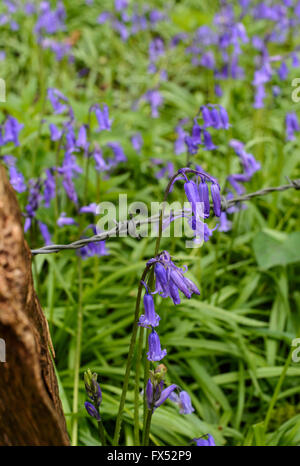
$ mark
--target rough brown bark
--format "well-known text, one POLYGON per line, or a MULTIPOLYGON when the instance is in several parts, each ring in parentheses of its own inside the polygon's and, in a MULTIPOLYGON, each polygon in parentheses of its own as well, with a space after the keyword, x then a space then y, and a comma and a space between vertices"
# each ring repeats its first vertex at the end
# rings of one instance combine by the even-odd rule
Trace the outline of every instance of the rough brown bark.
POLYGON ((6 362, 0 362, 0 445, 52 445, 68 445, 69 441, 66 429, 65 421, 58 392, 58 387, 49 350, 52 346, 47 323, 34 289, 31 268, 31 254, 28 246, 24 239, 20 212, 15 194, 7 179, 4 168, 0 166, 0 338, 5 341, 6 349, 6 362))

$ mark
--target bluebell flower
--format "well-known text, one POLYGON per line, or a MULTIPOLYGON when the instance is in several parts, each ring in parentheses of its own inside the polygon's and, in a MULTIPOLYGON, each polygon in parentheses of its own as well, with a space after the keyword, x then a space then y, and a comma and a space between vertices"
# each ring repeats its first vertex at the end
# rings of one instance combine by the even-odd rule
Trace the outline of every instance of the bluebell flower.
POLYGON ((101 149, 98 145, 95 144, 95 148, 93 152, 92 151, 92 156, 95 162, 95 169, 100 172, 102 172, 109 169, 109 165, 105 162, 101 149))
POLYGON ((50 132, 50 137, 52 141, 56 141, 60 139, 62 135, 62 130, 59 130, 57 126, 56 125, 51 123, 49 126, 50 132))
POLYGON ((40 221, 38 223, 39 228, 45 242, 45 245, 49 245, 52 244, 52 240, 51 235, 46 224, 40 221))
POLYGON ((148 341, 149 346, 149 350, 147 354, 147 359, 150 361, 159 361, 163 359, 166 355, 167 353, 166 349, 162 350, 158 334, 155 330, 152 330, 152 331, 149 336, 148 341))
POLYGON ((282 62, 280 66, 277 71, 278 75, 281 80, 286 80, 289 73, 289 70, 285 62, 282 62))
POLYGON ((177 384, 173 384, 164 389, 163 390, 164 382, 162 381, 154 386, 153 383, 149 377, 146 388, 146 393, 147 403, 148 409, 150 409, 154 410, 160 406, 169 398, 173 391, 177 388, 177 384))
POLYGON ((8 166, 10 183, 15 190, 20 193, 26 191, 27 188, 23 174, 17 170, 16 165, 16 158, 12 156, 8 155, 4 156, 3 155, 3 160, 6 164, 8 166))
POLYGON ((114 154, 116 160, 112 161, 113 163, 114 164, 127 161, 127 158, 120 144, 116 142, 109 142, 111 143, 107 143, 107 146, 111 148, 114 154))
POLYGON ((186 391, 181 391, 178 396, 174 391, 170 397, 171 402, 172 401, 178 405, 180 409, 180 414, 190 414, 195 411, 192 405, 190 396, 189 395, 186 391))
POLYGON ((68 225, 77 225, 77 222, 71 217, 67 217, 65 212, 62 212, 57 220, 57 224, 60 228, 61 227, 68 225))
POLYGON ((154 302, 152 295, 147 292, 149 291, 147 291, 143 298, 145 313, 140 316, 139 322, 139 326, 146 327, 144 328, 156 327, 159 325, 160 317, 155 311, 154 302))
POLYGON ((55 197, 56 193, 56 181, 54 175, 53 177, 52 169, 47 169, 45 170, 46 178, 44 182, 44 198, 45 206, 49 208, 51 200, 55 197))
POLYGON ((92 108, 95 112, 99 127, 99 131, 107 130, 111 130, 111 121, 109 118, 109 110, 107 105, 103 103, 102 110, 101 107, 97 104, 92 107, 92 108))
POLYGON ((286 140, 289 141, 295 140, 295 134, 293 133, 300 131, 300 128, 297 116, 295 112, 291 112, 286 114, 285 125, 286 123, 286 140))
POLYGON ((18 136, 19 138, 19 132, 23 129, 24 125, 17 122, 19 121, 13 117, 9 116, 6 121, 4 125, 4 132, 3 143, 5 144, 10 142, 14 143, 15 146, 19 146, 19 141, 18 136))
POLYGON ((156 291, 163 297, 171 297, 175 305, 180 303, 180 298, 178 290, 184 293, 186 297, 190 298, 193 293, 200 294, 200 292, 194 283, 183 275, 183 270, 177 267, 172 261, 170 255, 167 251, 164 251, 155 258, 148 261, 148 264, 155 263, 154 270, 156 281, 156 291))
POLYGON ((218 184, 214 183, 212 184, 211 185, 211 193, 213 204, 213 209, 216 216, 220 217, 221 213, 221 201, 220 188, 218 184))
POLYGON ((151 108, 151 114, 153 118, 158 118, 159 114, 158 112, 158 108, 163 104, 163 100, 162 96, 158 90, 154 89, 153 89, 146 92, 143 97, 150 104, 151 108))
POLYGON ((203 438, 205 437, 195 438, 193 439, 196 443, 197 446, 215 446, 215 442, 213 438, 210 434, 207 434, 207 439, 203 438))
POLYGON ((56 114, 60 114, 64 112, 70 108, 68 99, 57 89, 53 88, 48 88, 47 95, 50 102, 54 110, 55 115, 56 114))
POLYGON ((135 133, 131 138, 131 142, 134 149, 140 154, 142 146, 143 146, 143 139, 141 134, 139 133, 135 133))
POLYGON ((29 181, 29 191, 28 202, 25 208, 26 212, 26 218, 24 226, 24 231, 27 232, 31 225, 32 219, 35 217, 36 213, 41 201, 41 183, 39 179, 32 179, 30 180, 29 181))
POLYGON ((86 402, 84 403, 86 410, 90 416, 94 418, 98 421, 102 420, 99 413, 93 404, 89 402, 86 402))

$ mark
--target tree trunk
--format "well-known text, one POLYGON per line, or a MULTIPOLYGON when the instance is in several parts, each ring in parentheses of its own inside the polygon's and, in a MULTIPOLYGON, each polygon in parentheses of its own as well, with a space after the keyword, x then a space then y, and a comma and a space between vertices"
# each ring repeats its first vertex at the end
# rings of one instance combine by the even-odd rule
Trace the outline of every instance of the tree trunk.
POLYGON ((58 391, 58 386, 52 362, 49 347, 53 351, 47 323, 34 289, 31 268, 31 255, 29 247, 24 239, 19 206, 14 192, 7 179, 4 168, 0 166, 0 445, 32 445, 36 446, 69 445, 69 439, 67 434, 65 420, 58 391))

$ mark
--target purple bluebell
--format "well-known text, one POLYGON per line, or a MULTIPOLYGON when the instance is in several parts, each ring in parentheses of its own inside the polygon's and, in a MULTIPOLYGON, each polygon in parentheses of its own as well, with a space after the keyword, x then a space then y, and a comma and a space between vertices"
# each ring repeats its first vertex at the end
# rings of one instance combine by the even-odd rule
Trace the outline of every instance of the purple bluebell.
POLYGON ((278 75, 281 81, 282 80, 286 80, 288 76, 289 72, 289 70, 285 62, 282 62, 280 66, 277 71, 278 75))
POLYGON ((166 176, 169 178, 170 178, 173 176, 174 172, 174 164, 171 162, 167 162, 157 173, 156 171, 155 177, 158 179, 160 179, 166 176))
POLYGON ((146 327, 144 328, 156 327, 159 325, 160 317, 155 311, 153 296, 147 291, 143 299, 145 313, 140 316, 139 322, 139 326, 146 327))
POLYGON ((264 108, 264 100, 266 95, 265 91, 265 87, 264 84, 259 84, 255 89, 255 93, 254 108, 258 109, 260 108, 264 108))
POLYGON ((94 418, 98 421, 100 421, 101 420, 100 415, 98 411, 93 404, 89 402, 86 402, 84 403, 86 410, 90 416, 94 418))
POLYGON ((213 143, 210 133, 207 130, 203 129, 203 142, 206 150, 214 150, 218 147, 213 143))
POLYGON ((86 127, 87 126, 83 125, 79 128, 78 135, 78 137, 76 141, 76 146, 83 149, 85 151, 87 151, 89 146, 89 144, 87 140, 87 134, 86 127))
POLYGON ((172 401, 178 405, 180 409, 180 414, 190 414, 195 411, 192 405, 190 396, 189 395, 186 391, 181 391, 178 396, 174 391, 169 398, 172 401))
POLYGON ((204 436, 199 438, 195 438, 193 439, 197 446, 215 446, 215 442, 213 437, 209 434, 208 433, 205 437, 207 437, 207 439, 205 439, 204 436))
POLYGON ((55 198, 56 192, 56 183, 55 178, 53 174, 53 169, 46 169, 45 174, 46 174, 46 178, 44 182, 44 202, 46 207, 50 206, 51 199, 55 198))
POLYGON ((38 223, 39 228, 45 242, 45 245, 49 245, 52 244, 52 240, 51 235, 46 224, 40 221, 38 223))
MULTIPOLYGON (((85 246, 81 248, 80 249, 78 253, 83 260, 88 259, 88 258, 96 256, 101 257, 107 255, 109 255, 109 252, 106 247, 106 243, 104 239, 103 241, 97 241, 89 243, 85 246)), ((98 233, 95 225, 93 224, 92 224, 85 228, 85 231, 89 229, 92 229, 94 236, 98 233)))
POLYGON ((115 0, 115 7, 116 11, 118 11, 119 12, 128 7, 128 0, 115 0))
POLYGON ((65 212, 62 212, 57 220, 57 224, 60 228, 61 227, 68 225, 77 225, 77 222, 71 217, 67 217, 65 212))
POLYGON ((213 203, 213 209, 216 216, 220 217, 221 213, 221 201, 220 188, 218 184, 214 183, 212 184, 211 185, 211 195, 213 203))
POLYGON ((231 230, 232 226, 232 222, 228 220, 226 212, 221 212, 220 219, 220 225, 218 229, 219 231, 223 232, 227 232, 231 230))
POLYGON ((183 120, 176 126, 175 131, 177 134, 177 138, 174 144, 174 151, 176 155, 179 155, 185 152, 186 150, 185 138, 188 137, 188 133, 182 128, 183 124, 187 122, 187 120, 183 120))
POLYGON ((104 159, 103 156, 101 149, 98 145, 95 145, 95 148, 93 152, 92 151, 92 156, 95 162, 95 169, 100 172, 102 172, 108 169, 109 167, 109 166, 104 159))
POLYGON ((16 191, 20 193, 24 192, 27 189, 24 177, 22 173, 17 170, 16 165, 16 158, 12 156, 8 155, 4 155, 6 156, 3 156, 3 160, 8 167, 9 173, 10 182, 12 186, 15 190, 16 191))
POLYGON ((142 146, 143 146, 143 139, 141 133, 135 133, 131 138, 131 142, 134 149, 140 154, 142 146))
POLYGON ((209 218, 210 210, 209 189, 205 181, 202 180, 199 184, 198 191, 199 189, 199 195, 200 203, 201 201, 204 205, 204 215, 207 219, 208 216, 209 218))
POLYGON ((62 130, 59 130, 57 126, 56 125, 51 123, 49 126, 50 132, 50 137, 52 141, 56 141, 60 139, 62 135, 62 130))
POLYGON ((108 145, 106 146, 110 147, 114 154, 115 159, 111 162, 115 164, 122 162, 126 162, 127 160, 127 158, 120 144, 116 142, 110 142, 106 144, 108 145))
POLYGON ((155 263, 154 270, 156 278, 156 291, 163 297, 171 297, 175 305, 180 303, 180 298, 178 290, 182 291, 189 299, 193 293, 200 294, 200 292, 194 283, 183 275, 183 270, 179 268, 172 262, 170 254, 166 251, 164 251, 155 258, 148 261, 148 264, 155 263))
POLYGON ((295 132, 296 132, 300 131, 300 128, 297 116, 295 112, 291 112, 286 114, 285 122, 286 126, 286 140, 289 141, 295 140, 295 132))
POLYGON ((63 179, 62 183, 65 190, 70 200, 77 204, 78 198, 73 181, 73 177, 82 172, 82 168, 77 165, 75 156, 68 150, 65 154, 64 160, 62 166, 58 168, 58 172, 63 175, 63 179))
POLYGON ((26 212, 26 218, 24 227, 24 231, 27 232, 31 225, 32 220, 35 216, 41 200, 41 183, 39 179, 35 180, 36 179, 33 179, 29 180, 29 191, 28 202, 25 208, 26 212))
POLYGON ((158 90, 154 89, 153 89, 146 92, 143 97, 149 103, 151 107, 151 116, 154 118, 158 118, 159 116, 158 108, 163 105, 163 100, 162 96, 158 90))
POLYGON ((67 98, 57 89, 53 88, 48 88, 47 95, 50 102, 54 110, 55 115, 56 114, 60 114, 69 109, 69 102, 67 98))
POLYGON ((162 350, 158 334, 155 330, 152 330, 152 331, 149 336, 148 341, 149 346, 149 350, 147 354, 147 359, 150 361, 159 361, 163 359, 166 355, 167 353, 166 349, 162 350))
POLYGON ((52 34, 65 29, 65 22, 66 14, 64 6, 62 2, 58 2, 56 10, 51 10, 50 2, 44 1, 40 3, 40 14, 34 29, 39 38, 43 33, 52 34))
POLYGON ((147 403, 148 409, 150 409, 154 410, 160 406, 169 398, 173 391, 177 388, 177 384, 173 384, 164 389, 163 388, 164 383, 162 381, 154 387, 153 383, 149 377, 146 387, 146 393, 147 403))
POLYGON ((95 215, 96 215, 97 211, 97 205, 96 203, 92 203, 86 206, 82 206, 79 210, 79 213, 91 213, 95 215))
POLYGON ((103 24, 107 22, 108 20, 112 18, 112 16, 110 12, 106 11, 105 11, 101 13, 97 19, 97 21, 99 24, 103 24))
POLYGON ((92 107, 94 109, 96 117, 98 122, 99 128, 98 130, 101 131, 106 130, 110 131, 111 129, 111 121, 109 118, 109 110, 107 105, 105 104, 102 105, 102 109, 100 105, 96 104, 96 105, 92 107))
POLYGON ((22 129, 23 129, 24 125, 19 123, 18 122, 14 117, 10 116, 9 116, 5 122, 3 129, 4 129, 3 144, 9 143, 10 142, 14 143, 15 147, 20 145, 19 140, 19 134, 22 129))

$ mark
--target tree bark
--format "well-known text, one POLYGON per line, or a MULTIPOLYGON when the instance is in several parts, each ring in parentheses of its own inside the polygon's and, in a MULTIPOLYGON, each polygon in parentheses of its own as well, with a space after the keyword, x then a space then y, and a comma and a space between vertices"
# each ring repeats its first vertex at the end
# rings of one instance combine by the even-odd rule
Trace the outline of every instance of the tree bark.
POLYGON ((69 445, 69 440, 66 429, 66 425, 58 390, 58 386, 49 349, 54 353, 46 319, 44 315, 34 289, 31 267, 31 252, 24 238, 20 211, 15 194, 7 179, 4 168, 0 166, 0 336, 2 359, 0 356, 0 445, 12 446, 23 445, 45 446, 62 445, 69 445))

